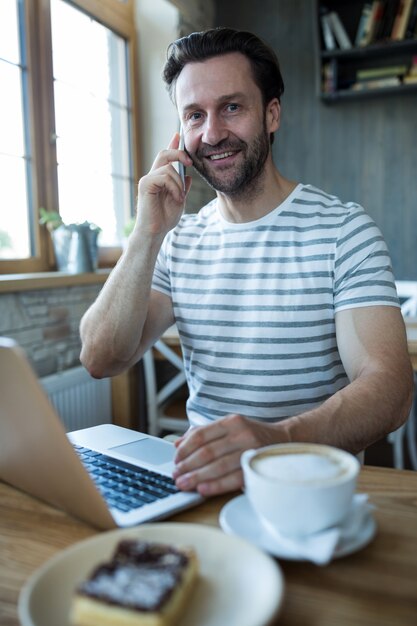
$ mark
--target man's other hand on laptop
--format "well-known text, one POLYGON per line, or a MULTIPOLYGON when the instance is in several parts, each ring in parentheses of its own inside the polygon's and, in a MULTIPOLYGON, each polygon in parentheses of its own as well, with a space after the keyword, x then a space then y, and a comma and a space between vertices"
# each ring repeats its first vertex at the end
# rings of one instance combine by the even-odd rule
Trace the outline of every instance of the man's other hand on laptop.
POLYGON ((175 442, 177 453, 175 459, 176 467, 173 476, 179 489, 187 491, 196 490, 205 497, 242 489, 243 479, 240 463, 240 457, 245 450, 287 441, 282 424, 267 424, 258 422, 234 413, 208 425, 193 428, 175 442))

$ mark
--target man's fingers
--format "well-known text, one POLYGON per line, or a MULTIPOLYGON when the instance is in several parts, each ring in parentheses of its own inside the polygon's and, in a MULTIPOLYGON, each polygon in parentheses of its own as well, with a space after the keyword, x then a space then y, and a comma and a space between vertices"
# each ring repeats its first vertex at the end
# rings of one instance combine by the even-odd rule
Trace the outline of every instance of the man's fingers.
MULTIPOLYGON (((193 452, 186 456, 184 460, 178 462, 173 473, 174 479, 186 473, 206 467, 213 468, 215 464, 217 470, 221 470, 227 456, 238 452, 240 455, 240 449, 238 445, 232 443, 228 437, 221 437, 210 442, 198 448, 193 452)), ((225 471, 231 471, 228 462, 225 471)))
POLYGON ((202 426, 194 428, 186 438, 178 445, 175 460, 177 464, 207 444, 226 435, 227 431, 222 425, 221 420, 207 426, 202 426))
POLYGON ((177 131, 173 136, 168 145, 168 150, 173 149, 178 149, 179 147, 180 139, 180 135, 177 131))
MULTIPOLYGON (((184 192, 181 181, 178 175, 174 172, 159 172, 161 173, 154 172, 152 176, 147 178, 146 185, 147 183, 146 193, 151 194, 158 194, 165 190, 167 192, 172 195, 172 196, 178 204, 182 204, 184 201, 184 192)), ((140 189, 146 190, 143 186, 146 180, 142 179, 139 184, 140 189)))
POLYGON ((273 431, 266 425, 252 422, 238 414, 231 414, 218 421, 206 426, 202 426, 194 429, 183 438, 178 444, 175 461, 177 465, 173 475, 175 481, 178 488, 186 491, 196 490, 205 495, 210 495, 240 488, 243 480, 240 465, 241 452, 250 448, 274 442, 273 431))
POLYGON ((236 449, 241 446, 242 450, 252 446, 252 432, 249 428, 249 423, 243 416, 236 414, 231 414, 206 426, 200 426, 195 428, 181 441, 177 447, 175 462, 179 463, 197 450, 205 446, 211 442, 225 438, 229 443, 234 442, 230 449, 236 449), (246 434, 245 440, 243 443, 242 438, 246 434))
POLYGON ((153 163, 151 170, 155 170, 162 166, 181 161, 186 167, 190 167, 192 164, 192 160, 184 150, 179 150, 179 134, 175 133, 168 146, 166 150, 161 150, 156 157, 153 163))
POLYGON ((210 488, 215 492, 219 487, 220 483, 224 485, 230 482, 230 475, 236 472, 240 473, 240 459, 241 453, 236 451, 223 455, 209 463, 193 471, 179 475, 175 481, 178 488, 186 491, 198 489, 200 492, 200 486, 207 483, 213 483, 210 488), (224 481, 228 475, 229 480, 224 481))

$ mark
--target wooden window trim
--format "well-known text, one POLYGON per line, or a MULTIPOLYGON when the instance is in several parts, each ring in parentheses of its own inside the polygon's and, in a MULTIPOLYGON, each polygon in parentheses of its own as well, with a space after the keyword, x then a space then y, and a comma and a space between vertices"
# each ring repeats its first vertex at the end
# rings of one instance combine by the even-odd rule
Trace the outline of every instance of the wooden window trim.
POLYGON ((111 269, 99 270, 93 273, 75 274, 71 274, 57 271, 33 273, 11 274, 6 274, 0 275, 0 293, 6 293, 65 287, 70 286, 76 286, 92 284, 104 284, 108 277, 111 269))

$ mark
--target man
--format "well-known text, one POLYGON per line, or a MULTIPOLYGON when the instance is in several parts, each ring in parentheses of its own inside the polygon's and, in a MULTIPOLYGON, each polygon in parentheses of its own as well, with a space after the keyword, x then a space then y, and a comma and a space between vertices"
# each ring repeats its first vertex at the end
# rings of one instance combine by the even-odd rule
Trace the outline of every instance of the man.
POLYGON ((139 181, 137 222, 127 248, 99 296, 81 322, 82 361, 94 377, 111 376, 133 365, 169 326, 176 322, 180 333, 190 394, 187 410, 192 427, 177 443, 175 480, 179 489, 196 490, 206 496, 241 488, 240 456, 243 450, 279 442, 299 441, 329 443, 356 453, 401 425, 408 415, 412 391, 412 375, 403 323, 385 244, 373 221, 354 203, 347 204, 311 186, 298 184, 283 177, 272 162, 271 143, 280 123, 280 98, 284 87, 275 54, 254 35, 224 28, 187 36, 171 45, 164 75, 181 120, 186 151, 179 150, 179 137, 176 133, 167 149, 159 153, 149 173, 139 181), (196 215, 182 215, 191 177, 183 182, 173 165, 177 162, 196 169, 215 189, 218 197, 196 215))

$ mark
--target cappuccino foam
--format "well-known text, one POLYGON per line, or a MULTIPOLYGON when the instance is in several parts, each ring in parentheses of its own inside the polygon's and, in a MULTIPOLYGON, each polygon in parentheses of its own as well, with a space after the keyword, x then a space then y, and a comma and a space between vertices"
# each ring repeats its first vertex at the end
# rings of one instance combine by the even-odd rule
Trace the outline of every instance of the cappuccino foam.
POLYGON ((343 465, 335 459, 328 456, 305 452, 293 453, 262 456, 253 461, 253 465, 257 472, 263 476, 274 479, 282 480, 286 482, 307 483, 316 483, 332 481, 344 474, 345 469, 343 465))

